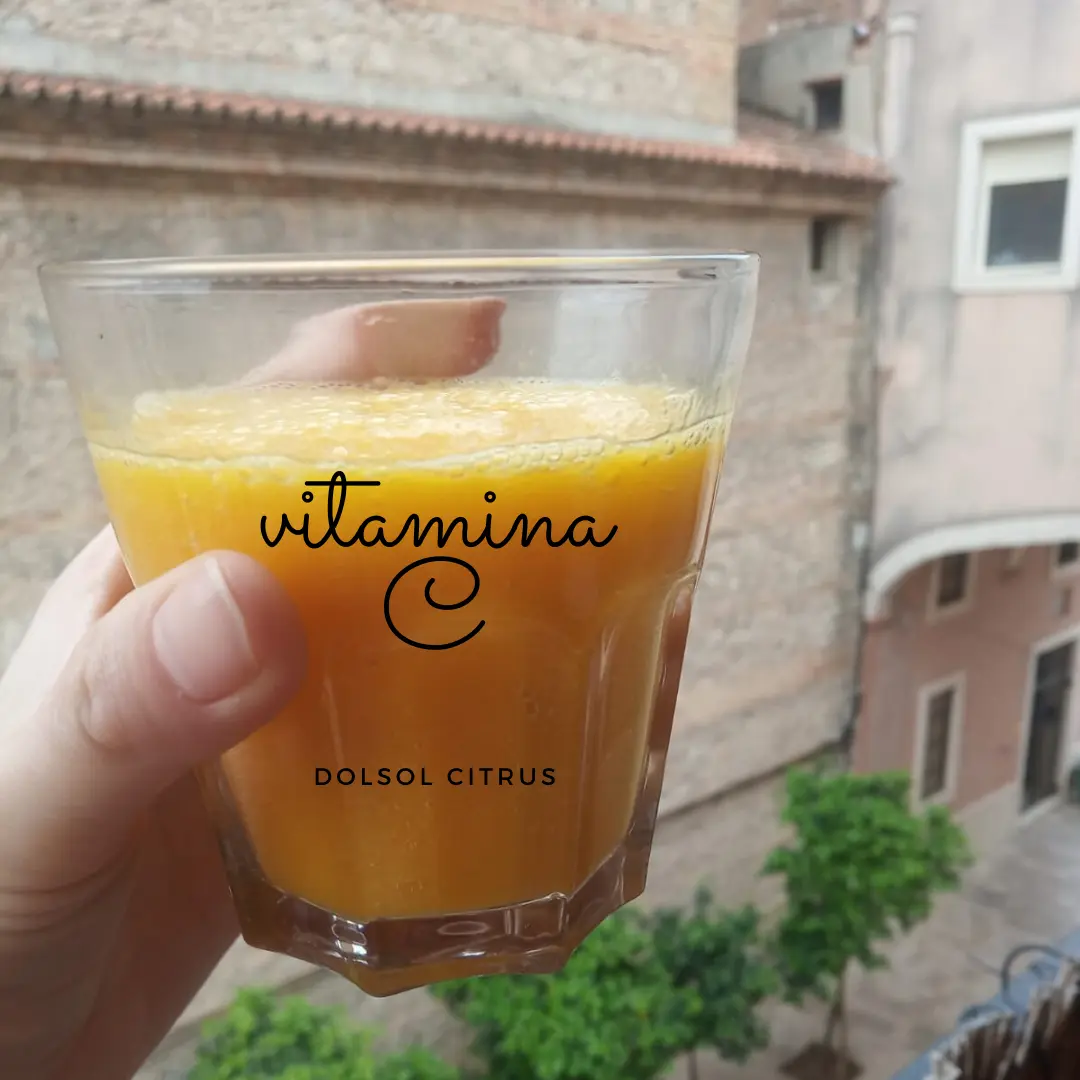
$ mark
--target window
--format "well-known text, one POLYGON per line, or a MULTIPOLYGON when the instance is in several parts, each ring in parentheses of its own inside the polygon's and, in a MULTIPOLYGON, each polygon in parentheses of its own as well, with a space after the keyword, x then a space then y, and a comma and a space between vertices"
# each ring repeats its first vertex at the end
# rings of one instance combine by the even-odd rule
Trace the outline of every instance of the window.
POLYGON ((1080 542, 1069 542, 1058 545, 1055 554, 1055 565, 1059 568, 1071 567, 1080 562, 1080 542))
POLYGON ((957 763, 957 742, 963 681, 961 677, 924 689, 921 695, 918 737, 918 757, 916 773, 917 795, 920 802, 947 801, 952 797, 957 763))
POLYGON ((1080 571, 1080 542, 1066 542, 1051 548, 1051 576, 1056 577, 1072 577, 1080 571))
POLYGON ((967 552, 944 556, 936 565, 932 586, 932 608, 938 611, 956 609, 964 605, 969 598, 972 558, 967 552))
POLYGON ((820 132, 840 131, 843 126, 843 79, 834 79, 810 84, 809 89, 813 104, 813 129, 820 132))
POLYGON ((958 289, 1016 291, 1045 288, 1068 289, 1080 284, 1080 223, 1074 178, 1080 179, 1080 110, 969 124, 964 134, 957 222, 955 284, 958 289))
POLYGON ((821 278, 834 279, 838 276, 841 228, 840 220, 835 218, 816 218, 811 221, 810 232, 810 267, 812 274, 821 278))
POLYGON ((982 214, 985 219, 985 238, 981 261, 988 272, 1001 268, 1031 267, 1059 273, 1062 258, 1073 136, 1068 133, 1048 136, 985 142, 982 148, 982 214))

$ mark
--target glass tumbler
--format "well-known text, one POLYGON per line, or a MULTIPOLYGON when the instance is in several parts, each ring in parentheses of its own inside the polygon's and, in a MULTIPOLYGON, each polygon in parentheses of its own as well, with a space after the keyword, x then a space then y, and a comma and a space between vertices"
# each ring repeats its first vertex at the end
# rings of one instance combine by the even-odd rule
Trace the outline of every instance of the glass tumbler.
POLYGON ((293 599, 307 635, 306 679, 286 709, 200 773, 203 797, 215 827, 243 935, 249 944, 323 965, 377 997, 463 975, 556 972, 590 931, 644 888, 692 601, 753 319, 759 259, 746 253, 564 252, 137 260, 49 265, 40 272, 48 309, 110 516, 132 579, 139 586, 204 551, 230 549, 255 558, 275 575, 293 599))

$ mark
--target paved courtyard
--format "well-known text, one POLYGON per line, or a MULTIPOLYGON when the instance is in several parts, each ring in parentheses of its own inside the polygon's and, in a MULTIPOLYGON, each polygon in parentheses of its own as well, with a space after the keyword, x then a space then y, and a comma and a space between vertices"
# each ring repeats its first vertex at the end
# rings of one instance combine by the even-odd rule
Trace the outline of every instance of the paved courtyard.
MULTIPOLYGON (((941 898, 932 919, 890 950, 892 968, 852 981, 851 1041, 854 1055, 866 1068, 863 1080, 889 1080, 955 1027, 963 1011, 994 996, 1000 989, 1000 966, 1012 948, 1028 943, 1052 944, 1080 926, 1080 808, 1061 806, 1027 824, 992 858, 974 869, 961 893, 941 898)), ((779 1066, 824 1029, 824 1010, 801 1013, 785 1007, 774 1008, 773 1047, 742 1069, 718 1062, 703 1070, 701 1080, 772 1080, 779 1075, 779 1066)), ((1015 965, 1016 973, 1035 959, 1033 955, 1015 965)))
MULTIPOLYGON (((1021 944, 1051 944, 1080 926, 1080 808, 1057 807, 1019 830, 994 857, 974 869, 961 893, 942 898, 931 920, 891 949, 891 969, 855 978, 851 987, 851 1038, 854 1054, 866 1068, 863 1080, 889 1080, 954 1028, 963 1010, 993 997, 1000 988, 999 967, 1011 949, 1021 944)), ((716 1061, 701 1061, 700 1080, 776 1080, 780 1065, 823 1030, 824 1010, 799 1011, 776 1005, 772 1008, 773 1046, 743 1068, 716 1061)), ((290 988, 319 1002, 343 1002, 364 1021, 381 1025, 383 1003, 364 998, 337 977, 315 972, 290 988)), ((192 1039, 173 1039, 140 1074, 138 1080, 181 1080, 190 1062, 192 1039)), ((453 1044, 458 1041, 450 1030, 432 1033, 433 1015, 428 1012, 424 1032, 402 1031, 399 1035, 453 1044)), ((672 1080, 685 1080, 683 1069, 672 1080)))

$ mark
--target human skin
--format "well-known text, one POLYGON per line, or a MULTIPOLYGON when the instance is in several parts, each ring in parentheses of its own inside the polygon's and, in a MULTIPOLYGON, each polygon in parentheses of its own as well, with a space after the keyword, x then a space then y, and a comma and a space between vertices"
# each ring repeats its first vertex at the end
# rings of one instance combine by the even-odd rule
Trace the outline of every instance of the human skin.
MULTIPOLYGON (((138 589, 133 588, 111 527, 89 543, 52 585, 0 683, 0 1075, 7 1080, 129 1080, 183 1011, 239 932, 216 845, 191 769, 224 752, 270 720, 298 689, 305 671, 305 637, 292 602, 270 573, 253 560, 234 552, 208 552, 138 589)), ((436 378, 472 373, 489 361, 497 349, 502 302, 481 299, 400 303, 338 309, 300 324, 280 352, 243 380, 362 381, 375 377, 436 378)))

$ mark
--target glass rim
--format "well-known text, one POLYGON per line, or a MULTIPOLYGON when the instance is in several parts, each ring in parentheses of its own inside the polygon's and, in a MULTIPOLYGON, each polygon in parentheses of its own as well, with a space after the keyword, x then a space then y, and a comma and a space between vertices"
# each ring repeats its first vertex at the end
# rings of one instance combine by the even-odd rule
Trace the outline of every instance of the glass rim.
POLYGON ((681 250, 588 250, 514 251, 474 250, 431 252, 378 252, 363 254, 265 254, 245 256, 229 255, 49 261, 38 268, 42 282, 112 286, 190 281, 268 283, 307 280, 364 282, 375 285, 397 279, 427 280, 447 284, 504 278, 512 281, 569 278, 603 281, 614 278, 627 284, 669 279, 711 279, 721 272, 725 278, 755 271, 761 258, 749 251, 681 250))

